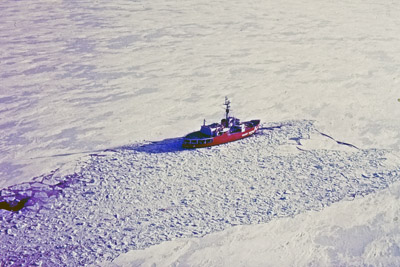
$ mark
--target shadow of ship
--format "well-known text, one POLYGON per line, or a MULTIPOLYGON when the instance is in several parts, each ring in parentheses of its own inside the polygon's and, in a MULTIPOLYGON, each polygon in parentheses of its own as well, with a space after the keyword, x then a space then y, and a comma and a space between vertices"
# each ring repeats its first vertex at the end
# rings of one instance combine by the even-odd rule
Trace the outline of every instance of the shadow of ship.
POLYGON ((138 152, 153 153, 162 153, 179 152, 185 150, 182 146, 183 138, 181 137, 179 138, 175 138, 163 139, 165 140, 151 142, 144 144, 128 146, 123 146, 118 149, 125 150, 133 150, 138 152))

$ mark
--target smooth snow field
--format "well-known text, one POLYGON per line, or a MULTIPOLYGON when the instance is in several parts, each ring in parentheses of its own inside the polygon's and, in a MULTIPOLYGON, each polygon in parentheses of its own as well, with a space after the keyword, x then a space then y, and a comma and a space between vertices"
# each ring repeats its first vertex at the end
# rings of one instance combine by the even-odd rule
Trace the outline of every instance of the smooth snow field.
POLYGON ((294 266, 400 266, 399 192, 400 170, 400 3, 388 0, 322 1, 311 0, 257 1, 64 1, 60 0, 0 1, 0 228, 0 266, 77 266, 90 265, 113 266, 294 266), (209 123, 219 121, 224 113, 222 104, 226 95, 231 100, 234 115, 243 120, 261 119, 262 127, 256 135, 233 143, 197 150, 181 150, 182 136, 199 128, 205 118, 209 123))

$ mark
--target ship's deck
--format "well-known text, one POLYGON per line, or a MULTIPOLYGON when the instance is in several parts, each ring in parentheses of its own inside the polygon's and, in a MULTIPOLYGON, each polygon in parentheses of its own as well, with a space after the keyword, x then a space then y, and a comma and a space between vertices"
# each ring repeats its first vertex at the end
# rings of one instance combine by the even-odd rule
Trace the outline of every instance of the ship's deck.
POLYGON ((211 136, 209 135, 207 135, 199 131, 198 131, 190 133, 186 137, 185 135, 185 139, 204 139, 211 138, 211 136))

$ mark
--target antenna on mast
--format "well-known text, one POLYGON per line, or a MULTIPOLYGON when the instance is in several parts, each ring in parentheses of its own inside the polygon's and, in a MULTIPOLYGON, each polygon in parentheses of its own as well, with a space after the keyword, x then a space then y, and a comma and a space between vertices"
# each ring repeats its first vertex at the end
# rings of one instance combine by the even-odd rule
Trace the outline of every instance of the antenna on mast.
POLYGON ((225 103, 223 105, 227 106, 226 107, 226 120, 228 124, 229 119, 228 121, 229 116, 230 106, 230 102, 227 97, 226 95, 225 99, 225 103))

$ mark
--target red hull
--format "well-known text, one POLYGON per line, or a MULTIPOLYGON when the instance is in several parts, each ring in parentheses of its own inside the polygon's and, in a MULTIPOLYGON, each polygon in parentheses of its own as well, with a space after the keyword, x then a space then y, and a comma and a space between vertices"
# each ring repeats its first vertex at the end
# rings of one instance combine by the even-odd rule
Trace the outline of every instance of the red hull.
POLYGON ((195 148, 208 147, 222 144, 234 141, 250 136, 256 132, 258 130, 259 126, 259 121, 254 121, 255 126, 251 127, 246 127, 244 131, 242 132, 236 132, 232 133, 228 131, 219 136, 211 137, 201 137, 197 138, 191 137, 194 135, 199 132, 192 133, 185 137, 182 146, 184 148, 195 148))

